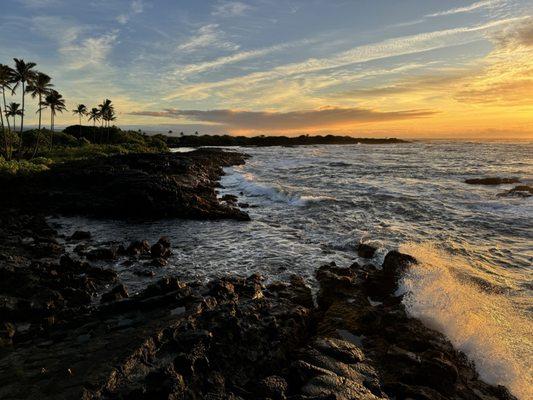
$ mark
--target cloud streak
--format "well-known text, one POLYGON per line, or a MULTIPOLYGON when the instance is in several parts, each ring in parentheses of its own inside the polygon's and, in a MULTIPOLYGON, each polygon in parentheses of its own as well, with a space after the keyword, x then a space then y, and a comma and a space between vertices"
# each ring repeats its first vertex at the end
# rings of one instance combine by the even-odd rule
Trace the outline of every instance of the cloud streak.
POLYGON ((165 96, 164 100, 170 100, 181 97, 188 98, 200 95, 214 89, 220 89, 225 87, 250 85, 266 80, 279 79, 297 75, 313 73, 381 59, 389 58, 397 56, 413 54, 472 42, 484 38, 483 34, 495 28, 524 20, 526 16, 499 20, 480 25, 436 31, 388 39, 380 42, 356 47, 325 58, 313 58, 300 62, 282 65, 267 71, 259 72, 219 81, 200 83, 181 87, 165 96))
POLYGON ((220 125, 228 129, 267 131, 284 131, 333 127, 343 125, 347 126, 365 123, 421 118, 433 115, 436 111, 426 110, 409 110, 385 112, 361 108, 348 108, 326 107, 322 109, 285 112, 251 111, 220 109, 222 110, 191 110, 169 109, 162 111, 142 111, 130 113, 139 116, 162 117, 180 120, 189 120, 220 125))
POLYGON ((121 24, 124 25, 128 23, 131 18, 135 15, 140 14, 144 11, 144 4, 142 0, 133 0, 130 4, 130 6, 128 12, 121 14, 117 17, 117 21, 121 24))
POLYGON ((223 1, 215 5, 213 10, 211 14, 218 17, 230 17, 241 16, 245 14, 245 13, 252 8, 251 6, 242 2, 238 1, 223 1))
POLYGON ((220 30, 218 24, 208 24, 199 28, 195 36, 192 37, 177 46, 177 50, 187 52, 193 52, 205 48, 214 47, 227 50, 235 50, 240 49, 238 45, 230 41, 226 40, 224 32, 220 30))
POLYGON ((436 17, 452 15, 471 12, 487 8, 491 8, 502 2, 501 0, 486 0, 482 1, 476 2, 468 6, 460 7, 442 11, 426 15, 425 17, 436 17))

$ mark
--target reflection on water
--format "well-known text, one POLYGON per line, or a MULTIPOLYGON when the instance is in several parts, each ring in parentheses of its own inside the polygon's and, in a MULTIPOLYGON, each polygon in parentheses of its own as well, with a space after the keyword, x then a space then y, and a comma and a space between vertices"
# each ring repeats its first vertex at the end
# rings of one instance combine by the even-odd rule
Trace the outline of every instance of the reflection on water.
MULTIPOLYGON (((359 240, 372 241, 380 248, 374 261, 378 263, 388 249, 403 245, 425 246, 428 241, 443 260, 459 260, 453 269, 443 267, 462 282, 470 281, 468 289, 503 299, 522 326, 531 329, 531 287, 533 198, 517 198, 496 196, 513 185, 495 187, 466 185, 463 179, 484 176, 520 177, 525 184, 533 184, 533 143, 491 143, 418 142, 398 145, 311 146, 291 148, 247 148, 243 150, 252 155, 246 165, 228 169, 223 181, 223 193, 239 194, 239 201, 250 204, 251 222, 170 220, 139 224, 91 221, 84 219, 61 219, 64 230, 89 229, 104 240, 130 240, 144 238, 154 241, 161 235, 169 235, 175 249, 171 265, 159 273, 164 274, 172 271, 185 279, 203 279, 227 273, 248 274, 259 272, 271 279, 286 279, 290 274, 297 273, 311 278, 316 267, 323 263, 333 261, 346 266, 355 260, 354 246, 359 240)), ((448 307, 448 314, 431 322, 427 317, 438 306, 427 302, 427 296, 443 290, 460 293, 463 287, 451 285, 446 275, 428 275, 409 286, 417 296, 411 298, 410 311, 443 331, 454 313, 472 313, 471 308, 448 307)), ((518 374, 531 376, 531 347, 510 345, 488 355, 511 361, 520 353, 525 362, 518 366, 518 374)), ((481 347, 469 343, 469 333, 467 338, 458 336, 456 344, 475 357, 481 347)), ((485 378, 511 385, 513 373, 503 371, 499 376, 485 374, 485 378)), ((524 340, 524 336, 510 324, 506 335, 524 340)), ((133 288, 140 286, 137 278, 124 269, 125 276, 133 288)), ((488 315, 480 314, 479 330, 500 322, 482 323, 488 315)), ((455 340, 451 327, 447 334, 455 340)), ((492 329, 495 336, 504 332, 492 329)), ((428 254, 420 251, 416 255, 428 254)))

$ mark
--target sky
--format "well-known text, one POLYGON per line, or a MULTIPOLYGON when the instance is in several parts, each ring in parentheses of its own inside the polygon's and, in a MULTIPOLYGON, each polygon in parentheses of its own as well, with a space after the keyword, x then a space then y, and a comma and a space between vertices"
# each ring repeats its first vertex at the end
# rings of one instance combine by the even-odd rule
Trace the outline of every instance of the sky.
MULTIPOLYGON (((118 115, 117 126, 156 131, 245 134, 346 134, 358 136, 424 138, 533 139, 533 0, 319 0, 0 0, 0 63, 12 65, 14 57, 37 63, 37 69, 51 76, 56 89, 66 98, 69 110, 82 103, 91 108, 109 97, 115 105, 118 115)), ((25 124, 36 123, 36 101, 29 99, 25 124)), ((56 125, 77 124, 77 117, 67 112, 57 117, 56 125)))

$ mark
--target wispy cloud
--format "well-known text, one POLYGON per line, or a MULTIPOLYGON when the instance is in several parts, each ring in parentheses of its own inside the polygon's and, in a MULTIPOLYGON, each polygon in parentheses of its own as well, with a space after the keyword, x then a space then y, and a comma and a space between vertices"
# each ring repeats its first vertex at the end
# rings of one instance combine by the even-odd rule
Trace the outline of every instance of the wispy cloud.
POLYGON ((199 28, 196 34, 177 46, 178 50, 186 52, 192 52, 202 48, 215 47, 227 50, 236 50, 240 47, 227 39, 225 33, 219 29, 219 24, 208 24, 199 28))
POLYGON ((51 6, 56 6, 61 4, 64 2, 61 0, 18 0, 20 3, 29 8, 43 8, 51 6))
POLYGON ((182 97, 193 97, 207 91, 235 85, 253 88, 249 86, 262 81, 304 74, 314 73, 327 70, 344 67, 349 65, 398 56, 406 55, 468 43, 484 38, 484 34, 492 29, 521 21, 524 17, 513 18, 494 21, 480 25, 443 30, 393 38, 380 42, 361 46, 320 59, 314 58, 301 62, 282 65, 267 71, 258 72, 234 78, 225 79, 220 81, 199 83, 181 87, 166 96, 166 100, 182 97))
POLYGON ((238 52, 227 56, 217 58, 213 60, 198 63, 188 64, 180 66, 176 69, 176 74, 177 74, 183 77, 223 67, 227 65, 238 63, 249 59, 258 58, 280 51, 299 46, 313 43, 313 40, 302 40, 302 41, 280 44, 264 48, 238 52))
POLYGON ((117 17, 117 21, 121 24, 125 24, 129 22, 129 21, 134 15, 142 13, 144 10, 144 4, 142 0, 134 0, 130 3, 129 10, 126 12, 121 14, 117 17))
POLYGON ((430 14, 429 14, 424 17, 437 17, 465 13, 476 11, 482 9, 490 8, 494 7, 502 2, 502 0, 482 0, 484 1, 479 1, 467 6, 450 9, 430 14))
POLYGON ((79 42, 73 42, 60 48, 60 53, 66 57, 69 66, 74 69, 78 69, 90 65, 100 66, 105 62, 117 39, 117 32, 113 31, 99 36, 85 38, 79 42))
POLYGON ((143 111, 131 113, 136 115, 171 118, 181 120, 189 120, 219 124, 229 129, 254 130, 260 131, 267 130, 281 131, 285 130, 312 129, 324 127, 332 127, 342 125, 349 125, 372 122, 410 119, 426 117, 434 114, 434 111, 426 110, 410 110, 387 112, 382 112, 374 110, 361 108, 346 108, 324 107, 320 109, 286 112, 277 112, 230 110, 225 109, 219 110, 191 110, 169 109, 160 112, 154 111, 143 111))
POLYGON ((241 16, 245 14, 249 10, 253 7, 245 3, 238 1, 222 1, 214 6, 212 13, 213 16, 224 17, 228 17, 241 16))

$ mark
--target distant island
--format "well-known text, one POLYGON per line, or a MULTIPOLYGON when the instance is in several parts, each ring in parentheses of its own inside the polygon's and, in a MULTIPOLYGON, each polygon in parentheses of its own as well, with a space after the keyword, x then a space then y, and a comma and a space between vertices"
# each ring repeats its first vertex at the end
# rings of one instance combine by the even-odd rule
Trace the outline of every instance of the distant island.
POLYGON ((251 137, 245 136, 219 135, 193 135, 169 136, 163 135, 165 141, 170 148, 183 147, 222 146, 262 146, 287 146, 310 145, 338 145, 363 144, 384 144, 407 143, 407 141, 395 138, 359 138, 348 136, 325 135, 325 136, 318 135, 314 136, 306 135, 301 135, 296 137, 278 136, 268 136, 264 135, 251 137))

